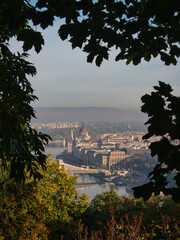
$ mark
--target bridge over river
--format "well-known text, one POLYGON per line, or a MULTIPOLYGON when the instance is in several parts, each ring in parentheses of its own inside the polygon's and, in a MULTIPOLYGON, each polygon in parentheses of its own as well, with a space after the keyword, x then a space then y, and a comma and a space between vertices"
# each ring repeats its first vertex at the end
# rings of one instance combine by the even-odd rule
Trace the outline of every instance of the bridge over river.
POLYGON ((75 186, 76 190, 79 190, 77 191, 81 190, 85 190, 85 189, 93 187, 93 188, 101 186, 115 186, 115 184, 113 183, 109 183, 103 182, 101 183, 95 182, 93 183, 87 183, 81 184, 83 183, 77 183, 75 186))
POLYGON ((110 173, 109 172, 108 170, 98 169, 91 169, 84 167, 80 167, 76 166, 66 163, 59 161, 59 165, 64 167, 65 171, 69 172, 71 174, 75 173, 79 174, 77 173, 82 174, 80 173, 94 174, 92 173, 97 174, 102 173, 106 175, 110 173))
POLYGON ((109 176, 109 171, 101 169, 90 169, 88 168, 75 166, 64 162, 61 159, 58 163, 64 167, 65 171, 67 171, 72 175, 79 175, 75 187, 78 193, 81 194, 86 193, 89 197, 89 201, 91 202, 96 195, 114 188, 118 195, 127 195, 126 189, 125 186, 116 186, 116 184, 112 182, 106 182, 104 174, 109 176))

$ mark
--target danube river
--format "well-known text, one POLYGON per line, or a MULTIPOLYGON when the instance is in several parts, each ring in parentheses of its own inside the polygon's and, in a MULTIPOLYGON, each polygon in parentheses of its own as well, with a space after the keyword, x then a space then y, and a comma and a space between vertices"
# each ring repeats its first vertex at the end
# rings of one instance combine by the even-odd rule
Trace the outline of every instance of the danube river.
MULTIPOLYGON (((77 183, 77 184, 75 187, 78 193, 81 194, 86 193, 89 197, 89 201, 91 202, 94 197, 98 194, 100 194, 106 191, 108 191, 114 188, 118 195, 127 195, 126 189, 125 186, 121 186, 121 187, 115 185, 114 183, 104 182, 98 178, 96 178, 93 176, 89 174, 82 174, 76 175, 78 174, 73 174, 74 176, 78 176, 77 183)), ((46 150, 46 154, 51 153, 51 157, 54 159, 56 159, 56 155, 62 153, 65 149, 66 148, 54 147, 47 147, 46 150)))
MULTIPOLYGON (((118 186, 111 182, 105 182, 101 180, 100 179, 90 175, 91 174, 80 174, 78 177, 77 182, 76 189, 79 194, 81 194, 86 193, 89 197, 89 198, 90 203, 94 197, 98 194, 100 194, 106 191, 113 189, 117 192, 118 195, 127 195, 126 188, 125 186, 118 186)), ((75 173, 74 175, 76 175, 75 173)))
POLYGON ((45 154, 46 154, 50 153, 51 154, 51 158, 56 159, 56 155, 60 154, 61 153, 66 150, 66 148, 60 147, 46 147, 45 154))

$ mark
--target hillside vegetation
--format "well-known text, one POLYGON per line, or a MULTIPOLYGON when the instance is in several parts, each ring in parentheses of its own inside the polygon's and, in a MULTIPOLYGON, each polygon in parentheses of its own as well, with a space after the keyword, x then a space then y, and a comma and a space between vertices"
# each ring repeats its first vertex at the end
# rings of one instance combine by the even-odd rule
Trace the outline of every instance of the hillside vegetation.
POLYGON ((151 197, 146 203, 141 199, 136 199, 132 196, 126 197, 117 195, 114 190, 97 195, 90 204, 86 195, 80 196, 75 190, 74 185, 76 181, 76 177, 70 177, 63 169, 59 169, 58 164, 49 160, 47 164, 47 171, 43 173, 43 179, 36 181, 29 180, 25 183, 21 184, 8 179, 8 172, 5 173, 1 172, 0 191, 0 239, 3 240, 29 240, 33 239, 37 240, 76 239, 80 240, 105 239, 111 240, 118 239, 180 239, 180 205, 172 201, 171 197, 151 197))

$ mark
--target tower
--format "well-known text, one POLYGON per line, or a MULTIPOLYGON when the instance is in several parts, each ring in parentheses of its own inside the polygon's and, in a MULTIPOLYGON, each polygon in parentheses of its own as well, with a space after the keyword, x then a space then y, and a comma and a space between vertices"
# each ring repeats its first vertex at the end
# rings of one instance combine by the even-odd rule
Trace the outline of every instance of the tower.
POLYGON ((75 140, 74 137, 74 131, 75 130, 71 129, 71 140, 74 141, 75 140))

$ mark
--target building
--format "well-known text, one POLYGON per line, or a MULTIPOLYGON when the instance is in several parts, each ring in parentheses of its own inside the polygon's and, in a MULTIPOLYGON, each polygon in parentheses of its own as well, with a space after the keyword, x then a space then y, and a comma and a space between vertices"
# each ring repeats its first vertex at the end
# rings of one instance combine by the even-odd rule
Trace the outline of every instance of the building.
POLYGON ((80 128, 78 137, 75 139, 80 141, 84 140, 89 141, 91 139, 90 135, 89 135, 87 130, 84 126, 84 122, 81 128, 80 128))
POLYGON ((126 158, 126 153, 124 151, 118 150, 112 150, 109 154, 109 163, 110 167, 112 165, 116 165, 122 160, 126 158))
POLYGON ((78 136, 74 136, 73 132, 71 132, 72 140, 73 144, 72 145, 72 155, 80 161, 88 165, 94 165, 107 168, 108 169, 113 165, 117 166, 120 161, 127 157, 125 151, 121 151, 120 149, 116 149, 116 140, 119 140, 120 137, 116 135, 112 135, 114 139, 109 139, 109 135, 104 137, 104 139, 96 138, 92 139, 87 130, 83 124, 79 131, 79 132, 78 136))
POLYGON ((96 162, 99 166, 106 167, 107 169, 109 162, 109 154, 105 153, 97 153, 96 158, 96 162))

